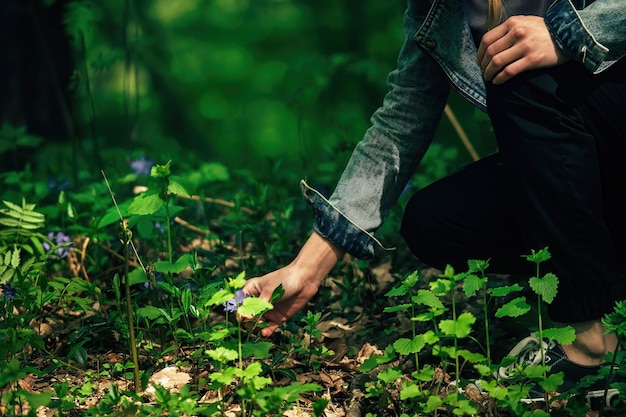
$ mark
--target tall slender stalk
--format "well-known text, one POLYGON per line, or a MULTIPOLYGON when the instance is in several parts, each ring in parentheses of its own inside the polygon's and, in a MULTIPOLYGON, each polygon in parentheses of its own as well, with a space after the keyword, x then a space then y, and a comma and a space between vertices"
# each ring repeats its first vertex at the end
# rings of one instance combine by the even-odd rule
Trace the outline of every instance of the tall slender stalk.
POLYGON ((131 354, 133 362, 133 371, 135 392, 141 392, 141 385, 139 373, 139 368, 138 357, 135 334, 134 323, 134 319, 130 292, 129 271, 129 244, 132 238, 132 232, 128 226, 128 219, 124 218, 120 223, 121 231, 121 239, 124 246, 124 253, 125 257, 124 268, 124 274, 125 296, 127 311, 127 316, 129 332, 129 342, 131 354))

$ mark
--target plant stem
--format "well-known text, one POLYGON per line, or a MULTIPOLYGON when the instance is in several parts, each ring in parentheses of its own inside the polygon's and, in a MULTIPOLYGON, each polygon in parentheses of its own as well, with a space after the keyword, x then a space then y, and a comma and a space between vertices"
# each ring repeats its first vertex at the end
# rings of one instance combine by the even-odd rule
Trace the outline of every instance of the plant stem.
POLYGON ((488 366, 491 367, 491 360, 490 339, 489 324, 487 304, 488 300, 487 295, 487 285, 486 281, 483 285, 483 306, 485 329, 486 347, 488 366))
POLYGON ((130 291, 129 272, 129 243, 132 237, 132 233, 128 227, 128 223, 127 219, 123 219, 122 224, 122 228, 124 248, 125 257, 124 268, 124 275, 125 295, 129 333, 129 342, 133 364, 134 387, 136 392, 141 392, 141 385, 139 373, 139 369, 137 349, 135 336, 134 321, 130 291))

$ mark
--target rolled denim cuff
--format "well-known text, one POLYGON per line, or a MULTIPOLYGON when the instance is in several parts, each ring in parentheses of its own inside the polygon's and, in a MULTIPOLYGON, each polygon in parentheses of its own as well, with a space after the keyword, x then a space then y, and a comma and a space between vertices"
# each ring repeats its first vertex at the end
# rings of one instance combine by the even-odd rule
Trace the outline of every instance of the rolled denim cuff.
POLYGON ((581 63, 588 69, 593 72, 599 69, 608 52, 608 48, 598 42, 584 24, 570 0, 557 0, 548 10, 544 17, 547 26, 554 40, 561 50, 568 56, 581 63))
POLYGON ((362 229, 352 222, 320 193, 311 187, 303 180, 300 183, 303 196, 313 211, 316 219, 313 227, 316 232, 336 245, 359 259, 372 259, 380 257, 383 254, 395 248, 386 248, 370 233, 362 229))

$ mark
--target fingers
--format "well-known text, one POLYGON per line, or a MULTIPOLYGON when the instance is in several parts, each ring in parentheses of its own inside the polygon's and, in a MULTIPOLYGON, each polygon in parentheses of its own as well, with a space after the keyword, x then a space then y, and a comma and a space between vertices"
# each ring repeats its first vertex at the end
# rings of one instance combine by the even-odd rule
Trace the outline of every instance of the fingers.
POLYGON ((478 49, 477 60, 483 71, 484 79, 495 84, 501 84, 521 73, 528 70, 543 67, 553 66, 563 62, 567 59, 558 48, 554 42, 542 18, 537 16, 513 16, 500 25, 486 33, 483 37, 478 49))

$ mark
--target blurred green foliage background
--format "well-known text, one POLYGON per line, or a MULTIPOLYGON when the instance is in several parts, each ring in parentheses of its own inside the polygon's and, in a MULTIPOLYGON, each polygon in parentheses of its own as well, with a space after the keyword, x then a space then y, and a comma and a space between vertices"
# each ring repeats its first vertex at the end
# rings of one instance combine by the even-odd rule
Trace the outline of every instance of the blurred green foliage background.
MULTIPOLYGON (((295 193, 298 179, 306 177, 332 188, 353 147, 367 129, 371 113, 379 106, 386 91, 386 74, 393 69, 402 39, 402 19, 406 0, 71 0, 5 0, 2 7, 4 34, 2 47, 9 62, 5 76, 0 151, 5 158, 5 168, 26 163, 41 174, 80 178, 79 171, 128 170, 128 161, 144 156, 161 164, 171 159, 190 168, 213 160, 235 170, 244 168, 277 181, 293 184, 295 193), (20 87, 35 84, 35 90, 20 87), (24 139, 40 136, 41 141, 24 139)), ((481 156, 494 148, 486 119, 456 96, 451 96, 450 105, 481 156)), ((471 161, 449 122, 444 118, 435 142, 440 145, 426 163, 436 164, 442 151, 451 147, 459 151, 447 158, 446 170, 471 161)))

